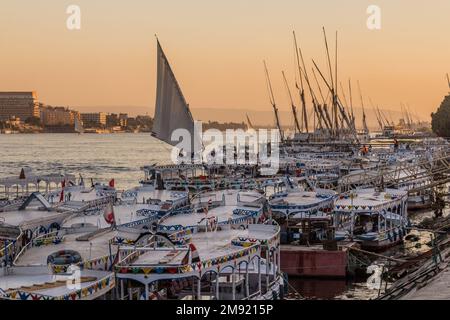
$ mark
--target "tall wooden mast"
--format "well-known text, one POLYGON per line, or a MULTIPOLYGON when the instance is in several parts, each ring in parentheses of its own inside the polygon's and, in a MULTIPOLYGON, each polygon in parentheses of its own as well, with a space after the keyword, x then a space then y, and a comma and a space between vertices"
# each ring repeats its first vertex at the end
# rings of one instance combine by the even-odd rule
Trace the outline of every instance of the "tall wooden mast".
POLYGON ((293 31, 294 43, 295 50, 296 54, 296 61, 298 70, 298 74, 300 82, 300 88, 296 82, 296 86, 299 91, 302 105, 302 128, 304 124, 307 133, 309 132, 308 125, 308 120, 306 106, 304 90, 303 81, 303 73, 300 65, 299 48, 297 44, 297 41, 295 31, 293 31))
MULTIPOLYGON (((364 107, 364 103, 362 94, 360 86, 359 80, 357 81, 358 89, 360 96, 361 106, 363 114, 362 120, 363 124, 363 129, 365 133, 369 133, 368 128, 366 120, 366 116, 364 107)), ((383 129, 381 125, 381 130, 383 129)))
MULTIPOLYGON (((337 95, 333 92, 335 92, 332 86, 334 85, 330 85, 319 68, 314 60, 312 60, 313 63, 316 69, 324 82, 332 94, 334 93, 334 100, 336 109, 336 113, 338 108, 342 118, 342 122, 346 124, 349 129, 352 129, 352 127, 349 119, 340 101, 337 97, 337 95)), ((355 141, 359 142, 358 141, 357 133, 353 130, 351 130, 353 135, 354 135, 355 141)), ((339 119, 337 113, 336 116, 335 121, 339 119)))
POLYGON ((352 90, 351 83, 351 79, 349 79, 349 94, 350 106, 351 114, 353 125, 356 131, 356 129, 355 117, 354 113, 352 97, 352 90))
POLYGON ((447 74, 446 77, 447 75, 447 80, 449 88, 450 90, 450 80, 448 72, 447 74))
POLYGON ((332 106, 333 128, 334 134, 337 138, 339 130, 339 124, 338 120, 336 95, 332 69, 327 38, 325 29, 323 26, 323 30, 325 45, 327 57, 328 66, 330 75, 330 80, 331 86, 330 84, 329 89, 332 95, 332 106))
POLYGON ((302 128, 300 126, 297 115, 297 110, 293 100, 292 96, 284 71, 282 71, 282 73, 284 81, 288 95, 289 99, 290 99, 292 111, 294 116, 294 121, 296 130, 300 133, 302 132, 302 128))
POLYGON ((321 97, 322 99, 322 103, 323 109, 319 103, 318 105, 318 109, 321 116, 321 120, 324 122, 326 127, 330 134, 332 134, 332 122, 329 116, 326 105, 326 100, 323 95, 320 84, 319 83, 315 72, 312 68, 312 72, 321 97))
MULTIPOLYGON (((314 112, 318 119, 319 128, 322 129, 322 123, 321 125, 319 106, 318 102, 311 85, 306 68, 301 48, 299 45, 297 48, 297 52, 300 58, 300 60, 302 64, 303 69, 299 69, 303 71, 303 75, 308 86, 310 93, 312 101, 314 112)), ((316 129, 316 124, 315 122, 314 124, 314 129, 316 129)), ((306 105, 305 107, 305 116, 306 114, 306 105)), ((314 117, 314 123, 315 119, 314 117)))
POLYGON ((284 142, 284 134, 281 128, 278 109, 276 105, 272 87, 267 66, 265 61, 263 61, 265 69, 266 79, 268 90, 270 102, 272 105, 275 115, 276 125, 280 133, 281 141, 284 142))

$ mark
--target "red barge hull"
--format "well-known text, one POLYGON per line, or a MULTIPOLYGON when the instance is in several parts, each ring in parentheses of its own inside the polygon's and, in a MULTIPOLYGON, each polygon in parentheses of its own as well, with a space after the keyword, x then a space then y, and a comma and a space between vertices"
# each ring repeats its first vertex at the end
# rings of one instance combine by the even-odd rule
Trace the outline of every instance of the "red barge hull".
POLYGON ((344 247, 340 247, 339 250, 333 251, 324 250, 321 245, 307 247, 305 246, 281 245, 281 270, 290 276, 307 277, 341 278, 345 278, 347 274, 348 258, 348 250, 344 247))

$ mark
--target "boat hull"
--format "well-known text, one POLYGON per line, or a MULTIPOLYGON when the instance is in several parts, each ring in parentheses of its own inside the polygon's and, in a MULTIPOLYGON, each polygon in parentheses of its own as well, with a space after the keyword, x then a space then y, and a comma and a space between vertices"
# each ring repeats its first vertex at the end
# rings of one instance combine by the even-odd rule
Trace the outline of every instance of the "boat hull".
POLYGON ((395 241, 391 241, 387 239, 379 241, 380 240, 370 241, 362 241, 360 245, 363 250, 374 252, 381 252, 398 245, 402 243, 403 243, 403 239, 398 239, 395 241))
POLYGON ((348 253, 345 249, 334 251, 329 251, 317 246, 313 247, 309 247, 286 245, 281 245, 281 270, 290 276, 303 277, 343 278, 345 278, 347 274, 348 258, 348 253))

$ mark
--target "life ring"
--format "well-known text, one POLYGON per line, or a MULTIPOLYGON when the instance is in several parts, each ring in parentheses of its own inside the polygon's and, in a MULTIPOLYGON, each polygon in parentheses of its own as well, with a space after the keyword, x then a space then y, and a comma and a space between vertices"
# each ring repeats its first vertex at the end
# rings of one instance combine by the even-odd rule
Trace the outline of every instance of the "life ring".
POLYGON ((61 250, 50 254, 47 258, 47 264, 58 265, 65 265, 76 264, 82 261, 81 255, 77 252, 72 250, 61 250))
POLYGON ((49 229, 49 231, 54 229, 59 230, 60 230, 60 225, 57 223, 55 222, 50 225, 48 231, 49 229))

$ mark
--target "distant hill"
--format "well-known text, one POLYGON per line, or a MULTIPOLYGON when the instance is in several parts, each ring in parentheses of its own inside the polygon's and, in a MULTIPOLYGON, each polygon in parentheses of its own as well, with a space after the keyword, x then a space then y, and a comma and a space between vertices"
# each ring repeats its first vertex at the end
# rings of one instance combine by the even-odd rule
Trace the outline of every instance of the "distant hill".
MULTIPOLYGON (((259 111, 244 108, 240 109, 212 108, 198 108, 192 107, 191 110, 195 119, 205 121, 231 122, 238 123, 246 122, 246 114, 248 114, 252 123, 256 126, 265 126, 270 127, 274 126, 274 117, 273 112, 268 105, 259 111)), ((76 110, 83 112, 91 112, 122 113, 127 113, 132 116, 149 114, 152 118, 154 115, 154 107, 138 106, 84 106, 82 107, 72 107, 76 110)), ((283 127, 293 127, 294 123, 291 111, 280 110, 280 120, 283 127)), ((374 111, 370 108, 366 108, 366 112, 367 122, 370 129, 378 129, 378 125, 374 111)), ((382 108, 382 112, 390 119, 397 123, 402 116, 401 112, 382 108)), ((362 126, 362 108, 355 108, 354 111, 358 127, 362 126)), ((312 110, 309 110, 309 118, 312 126, 312 110)), ((420 120, 429 122, 432 119, 421 117, 420 120)))
MULTIPOLYGON (((273 111, 269 109, 270 110, 259 111, 242 109, 200 108, 193 108, 192 111, 194 118, 198 120, 208 121, 212 121, 216 120, 220 122, 246 122, 246 115, 247 113, 252 123, 256 126, 274 126, 275 123, 273 111)), ((294 121, 291 111, 280 111, 280 121, 283 127, 294 127, 294 121)), ((368 126, 372 129, 378 129, 378 124, 374 110, 366 110, 366 115, 368 126)), ((382 109, 382 111, 389 120, 398 123, 399 119, 403 117, 401 112, 392 110, 382 109)), ((355 108, 354 111, 358 128, 362 126, 362 108, 355 108)), ((308 110, 310 126, 312 126, 312 110, 308 110)), ((430 121, 430 119, 421 118, 422 121, 430 121)))
POLYGON ((154 114, 154 109, 146 106, 129 106, 124 105, 120 106, 74 106, 70 108, 82 112, 97 112, 114 113, 118 114, 119 113, 126 113, 133 117, 139 115, 144 115, 149 114, 152 118, 154 114))

